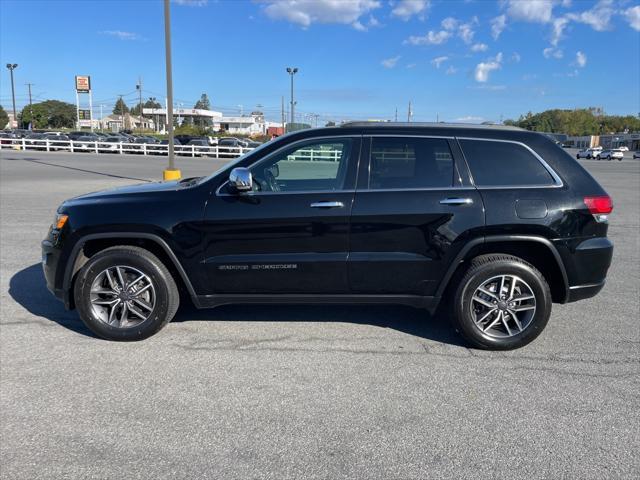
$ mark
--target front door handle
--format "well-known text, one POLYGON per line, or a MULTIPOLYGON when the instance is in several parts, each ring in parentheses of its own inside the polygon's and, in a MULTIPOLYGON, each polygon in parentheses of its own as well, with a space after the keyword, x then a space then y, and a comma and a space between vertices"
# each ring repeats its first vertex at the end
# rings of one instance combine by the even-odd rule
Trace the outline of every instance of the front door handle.
POLYGON ((439 203, 443 205, 468 205, 473 204, 473 200, 470 198, 445 198, 439 201, 439 203))
POLYGON ((340 208, 344 207, 344 203, 337 201, 323 201, 319 202, 315 202, 310 205, 311 208, 340 208))

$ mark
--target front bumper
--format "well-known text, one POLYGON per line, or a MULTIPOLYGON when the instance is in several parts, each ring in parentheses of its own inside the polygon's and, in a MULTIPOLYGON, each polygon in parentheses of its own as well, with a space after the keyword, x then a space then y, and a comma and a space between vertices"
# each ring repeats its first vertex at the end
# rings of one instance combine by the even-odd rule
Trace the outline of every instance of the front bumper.
POLYGON ((56 287, 56 278, 61 250, 48 238, 41 242, 42 258, 42 266, 47 288, 53 295, 65 304, 65 308, 69 309, 70 305, 69 293, 66 289, 56 287))

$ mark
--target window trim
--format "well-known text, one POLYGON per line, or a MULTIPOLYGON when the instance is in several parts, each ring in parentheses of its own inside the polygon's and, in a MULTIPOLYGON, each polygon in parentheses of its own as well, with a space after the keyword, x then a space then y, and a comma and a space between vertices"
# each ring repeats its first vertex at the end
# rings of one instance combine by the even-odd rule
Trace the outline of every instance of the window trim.
POLYGON ((559 175, 553 169, 541 156, 530 147, 524 143, 519 141, 513 140, 496 139, 472 137, 456 137, 457 140, 496 142, 516 144, 523 147, 531 153, 540 163, 550 175, 553 181, 553 184, 513 185, 480 185, 476 184, 472 171, 466 158, 462 144, 458 142, 461 151, 468 169, 471 181, 475 188, 479 189, 496 190, 515 189, 538 188, 560 188, 565 185, 559 175))
MULTIPOLYGON (((350 139, 353 141, 362 140, 362 135, 346 134, 340 135, 330 135, 306 138, 290 143, 284 145, 263 157, 258 159, 253 163, 244 168, 250 169, 278 154, 285 150, 300 144, 309 143, 320 140, 326 140, 344 138, 350 139)), ((259 191, 245 192, 240 195, 245 196, 277 195, 302 194, 315 194, 338 193, 355 193, 355 188, 350 189, 330 190, 316 190, 310 191, 306 190, 294 191, 266 192, 259 191)), ((215 191, 215 196, 233 197, 237 197, 239 194, 225 193, 221 191, 229 182, 228 177, 215 191)), ((357 157, 354 159, 349 158, 348 162, 355 161, 357 164, 359 160, 357 157)), ((222 173, 228 173, 226 168, 222 173)), ((359 155, 362 147, 360 143, 359 155)), ((352 142, 351 148, 354 147, 352 142)), ((356 180, 357 178, 357 170, 356 172, 356 180)))

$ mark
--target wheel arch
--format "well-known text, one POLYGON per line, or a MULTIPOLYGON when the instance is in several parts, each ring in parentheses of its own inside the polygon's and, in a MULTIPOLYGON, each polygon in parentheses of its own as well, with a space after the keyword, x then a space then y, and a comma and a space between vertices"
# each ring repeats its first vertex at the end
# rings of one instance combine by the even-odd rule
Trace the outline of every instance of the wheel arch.
POLYGON ((74 308, 73 297, 70 293, 77 274, 84 264, 95 254, 107 248, 120 245, 127 246, 137 246, 148 250, 159 258, 169 270, 177 284, 187 292, 196 306, 198 305, 197 296, 189 277, 173 251, 164 239, 155 234, 136 232, 113 232, 111 233, 98 233, 85 235, 76 242, 68 258, 64 274, 62 287, 67 298, 66 302, 70 308, 74 308))
POLYGON ((549 284, 554 302, 559 303, 567 303, 569 295, 569 285, 567 273, 559 253, 551 241, 544 237, 532 235, 495 235, 475 239, 466 244, 449 267, 437 291, 437 297, 441 297, 445 294, 453 279, 457 278, 465 269, 468 261, 480 255, 492 253, 502 253, 516 256, 532 264, 542 273, 549 284))

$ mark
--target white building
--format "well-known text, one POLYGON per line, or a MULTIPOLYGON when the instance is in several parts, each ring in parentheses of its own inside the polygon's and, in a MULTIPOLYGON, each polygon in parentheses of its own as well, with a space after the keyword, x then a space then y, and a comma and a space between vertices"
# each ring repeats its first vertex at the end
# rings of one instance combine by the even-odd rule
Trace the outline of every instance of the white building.
MULTIPOLYGON (((174 118, 180 126, 187 118, 194 120, 201 119, 205 119, 211 122, 215 131, 216 125, 219 124, 220 120, 223 116, 222 112, 200 109, 195 109, 177 108, 172 110, 174 118)), ((143 108, 143 115, 149 117, 154 120, 158 131, 165 132, 167 123, 168 113, 166 108, 143 108)))
POLYGON ((135 116, 128 113, 124 114, 125 115, 114 114, 103 117, 99 122, 100 129, 105 130, 109 130, 115 132, 123 130, 133 130, 141 128, 145 130, 154 130, 157 128, 152 118, 135 116))

